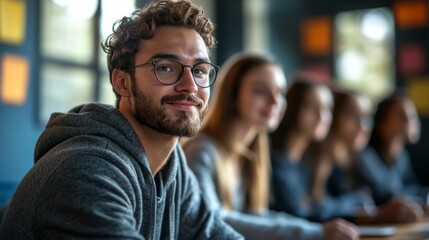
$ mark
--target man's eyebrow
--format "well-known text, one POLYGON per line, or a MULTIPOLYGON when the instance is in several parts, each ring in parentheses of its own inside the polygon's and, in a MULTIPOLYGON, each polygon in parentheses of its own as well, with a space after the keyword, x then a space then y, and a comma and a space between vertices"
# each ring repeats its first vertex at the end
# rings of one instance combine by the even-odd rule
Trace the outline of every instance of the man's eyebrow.
POLYGON ((167 58, 171 58, 179 60, 179 57, 177 55, 173 54, 172 54, 161 53, 157 54, 151 57, 151 59, 167 58))
POLYGON ((195 59, 196 64, 197 63, 202 62, 206 62, 211 63, 209 59, 205 58, 199 58, 195 59))
MULTIPOLYGON (((151 57, 152 61, 153 59, 166 58, 170 58, 175 59, 181 61, 181 60, 178 56, 174 54, 160 53, 151 57)), ((204 62, 209 62, 210 64, 210 60, 206 58, 197 58, 193 60, 195 61, 193 62, 197 63, 204 62)))

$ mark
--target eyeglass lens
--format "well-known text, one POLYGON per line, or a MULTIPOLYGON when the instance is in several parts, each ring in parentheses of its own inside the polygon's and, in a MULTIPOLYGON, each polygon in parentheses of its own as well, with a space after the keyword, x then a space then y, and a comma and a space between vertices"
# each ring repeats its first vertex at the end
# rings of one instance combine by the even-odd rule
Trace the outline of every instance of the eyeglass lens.
MULTIPOLYGON (((174 84, 179 80, 182 75, 185 66, 178 61, 174 59, 162 59, 155 62, 154 67, 155 73, 159 81, 165 84, 174 84)), ((211 85, 214 81, 216 77, 216 68, 212 65, 208 63, 197 63, 191 69, 194 80, 197 85, 201 87, 207 87, 211 85)))

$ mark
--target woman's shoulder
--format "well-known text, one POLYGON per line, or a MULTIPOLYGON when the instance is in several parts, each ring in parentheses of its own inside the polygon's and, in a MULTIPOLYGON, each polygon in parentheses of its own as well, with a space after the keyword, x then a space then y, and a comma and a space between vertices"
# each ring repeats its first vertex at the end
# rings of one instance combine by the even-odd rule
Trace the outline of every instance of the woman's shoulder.
POLYGON ((187 152, 191 150, 194 151, 212 151, 217 152, 216 145, 216 141, 209 135, 205 133, 201 132, 197 136, 183 140, 181 144, 183 149, 187 152))
POLYGON ((272 162, 272 172, 273 174, 277 174, 291 176, 290 173, 295 172, 297 168, 297 164, 294 164, 288 156, 287 154, 279 152, 273 152, 271 158, 272 162), (285 172, 287 172, 290 174, 285 174, 285 172))
POLYGON ((215 141, 212 137, 207 134, 201 132, 196 136, 192 138, 188 139, 184 142, 182 142, 182 147, 186 156, 188 163, 188 165, 192 166, 198 164, 198 162, 202 163, 205 165, 213 165, 217 158, 219 153, 215 141))

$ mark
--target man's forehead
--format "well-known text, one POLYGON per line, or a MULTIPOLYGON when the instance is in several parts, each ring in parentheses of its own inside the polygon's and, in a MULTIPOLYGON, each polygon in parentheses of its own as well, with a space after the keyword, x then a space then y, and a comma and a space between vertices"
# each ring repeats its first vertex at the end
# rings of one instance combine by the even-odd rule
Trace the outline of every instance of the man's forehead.
POLYGON ((136 57, 139 58, 145 58, 147 60, 162 54, 176 56, 177 59, 183 61, 194 61, 204 59, 205 61, 209 60, 207 48, 203 39, 195 30, 181 27, 164 26, 157 29, 152 38, 146 40, 142 40, 139 46, 139 50, 136 57))

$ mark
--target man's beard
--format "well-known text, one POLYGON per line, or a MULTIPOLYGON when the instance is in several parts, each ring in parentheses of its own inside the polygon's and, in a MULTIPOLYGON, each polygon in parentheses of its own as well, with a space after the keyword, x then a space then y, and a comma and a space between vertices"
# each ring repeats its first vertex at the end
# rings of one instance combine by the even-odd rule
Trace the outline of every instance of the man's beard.
POLYGON ((168 116, 164 104, 167 102, 172 102, 185 100, 197 103, 196 109, 200 109, 203 106, 203 102, 192 96, 183 95, 168 95, 161 98, 161 107, 157 107, 156 103, 142 93, 137 91, 135 86, 133 86, 134 104, 133 109, 133 113, 136 118, 141 124, 145 125, 158 132, 170 135, 182 137, 191 137, 196 135, 201 127, 202 120, 206 114, 208 108, 206 108, 196 116, 192 111, 182 111, 178 110, 176 116, 168 116))

